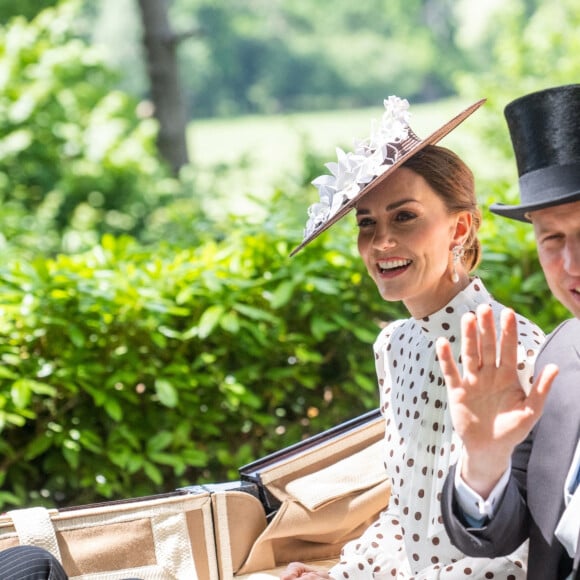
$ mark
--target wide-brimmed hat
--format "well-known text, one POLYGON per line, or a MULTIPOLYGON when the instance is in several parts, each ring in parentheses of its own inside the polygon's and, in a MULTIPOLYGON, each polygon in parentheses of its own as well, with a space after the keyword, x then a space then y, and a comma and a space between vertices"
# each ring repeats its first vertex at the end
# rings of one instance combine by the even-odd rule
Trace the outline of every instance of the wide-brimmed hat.
POLYGON ((489 207, 493 213, 517 220, 529 222, 528 212, 580 200, 580 84, 572 84, 548 89, 532 93, 517 99, 508 104, 504 110, 517 163, 521 204, 517 205, 493 204, 489 207))
POLYGON ((355 206, 360 199, 381 183, 400 166, 428 145, 437 143, 461 123, 483 104, 486 99, 481 99, 465 109, 444 124, 425 139, 420 139, 412 130, 409 124, 410 113, 408 101, 395 96, 391 96, 384 100, 385 111, 379 124, 373 123, 370 137, 363 141, 355 142, 355 151, 346 153, 337 147, 337 161, 325 164, 332 174, 319 176, 311 183, 318 188, 320 200, 308 207, 308 218, 303 241, 289 254, 292 256, 343 217, 355 206))

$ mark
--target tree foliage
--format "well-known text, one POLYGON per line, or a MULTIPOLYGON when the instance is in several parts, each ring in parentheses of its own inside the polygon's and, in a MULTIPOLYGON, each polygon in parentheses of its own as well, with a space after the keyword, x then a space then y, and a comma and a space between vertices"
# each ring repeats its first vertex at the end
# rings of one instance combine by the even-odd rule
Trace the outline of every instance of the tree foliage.
POLYGON ((295 2, 215 2, 207 0, 183 0, 175 5, 176 19, 194 18, 207 35, 199 42, 183 46, 183 62, 188 68, 187 80, 191 97, 191 112, 198 116, 334 108, 338 106, 369 106, 384 98, 386 90, 417 100, 440 97, 451 93, 453 89, 448 70, 452 64, 466 64, 452 41, 455 22, 450 2, 382 0, 356 4, 346 0, 337 0, 332 6, 303 0, 295 2), (443 52, 447 66, 439 66, 443 52), (409 38, 413 47, 409 51, 409 38))
POLYGON ((106 232, 139 234, 152 210, 179 192, 179 187, 159 158, 155 144, 157 125, 153 120, 138 118, 136 100, 115 89, 116 75, 106 66, 99 50, 90 46, 74 32, 75 2, 42 11, 32 22, 22 18, 13 19, 8 27, 0 28, 0 197, 4 210, 0 219, 4 237, 22 246, 75 250, 91 247, 106 232))
POLYGON ((29 20, 33 19, 39 12, 46 8, 54 6, 58 4, 59 0, 4 0, 0 5, 0 22, 5 23, 15 16, 23 17, 29 20))
MULTIPOLYGON (((224 213, 216 222, 200 212, 199 197, 229 198, 219 187, 200 192, 192 167, 173 180, 159 159, 155 145, 156 123, 138 116, 135 99, 113 88, 117 78, 97 51, 73 31, 77 12, 67 2, 32 19, 16 18, 0 29, 0 187, 3 262, 0 268, 0 500, 3 506, 71 504, 154 493, 187 484, 236 478, 238 466, 378 405, 371 345, 382 323, 407 315, 400 305, 382 302, 356 254, 350 220, 344 220, 293 259, 288 259, 313 192, 304 185, 321 171, 322 161, 305 154, 303 179, 271 197, 262 223, 224 213)), ((444 18, 451 3, 389 1, 389 18, 379 18, 369 27, 364 5, 340 0, 332 8, 307 1, 216 3, 201 0, 182 0, 175 8, 190 12, 212 30, 212 37, 192 50, 192 86, 204 84, 215 93, 215 110, 199 91, 195 104, 213 113, 364 103, 349 90, 359 84, 375 106, 387 86, 410 96, 423 90, 426 70, 439 90, 448 90, 454 53, 450 50, 448 66, 431 50, 433 34, 452 43, 454 26, 444 18), (256 29, 256 16, 267 17, 268 27, 256 29), (424 25, 417 33, 412 16, 420 14, 424 25), (382 76, 379 98, 372 89, 382 76), (225 86, 228 79, 250 84, 225 86), (340 36, 346 23, 354 32, 340 36), (409 39, 417 53, 410 60, 409 39)), ((497 64, 494 73, 461 77, 463 95, 488 96, 485 154, 474 172, 483 187, 480 204, 517 199, 516 180, 496 171, 499 157, 515 172, 500 107, 521 92, 578 79, 578 15, 571 0, 555 3, 511 2, 470 49, 473 56, 485 48, 497 64)), ((549 331, 568 314, 549 294, 538 263, 530 227, 487 215, 481 234, 485 258, 478 273, 494 295, 549 331)), ((380 16, 386 3, 376 0, 367 4, 380 16)))
POLYGON ((549 292, 536 257, 534 235, 529 225, 496 216, 487 211, 487 207, 494 202, 513 204, 519 203, 518 179, 511 141, 503 113, 504 107, 511 101, 522 95, 554 86, 577 82, 580 77, 580 62, 576 57, 580 49, 580 12, 574 0, 559 0, 555 2, 545 2, 541 0, 515 0, 509 3, 499 3, 481 26, 480 34, 472 36, 467 49, 494 63, 478 74, 458 74, 458 86, 462 94, 476 98, 486 96, 488 100, 481 113, 485 120, 480 137, 483 155, 476 168, 476 175, 480 184, 480 203, 485 212, 486 235, 484 241, 484 253, 490 278, 496 282, 498 298, 517 308, 525 308, 530 318, 538 322, 546 331, 550 331, 569 314, 549 292), (518 258, 518 249, 525 249, 522 253, 518 258))

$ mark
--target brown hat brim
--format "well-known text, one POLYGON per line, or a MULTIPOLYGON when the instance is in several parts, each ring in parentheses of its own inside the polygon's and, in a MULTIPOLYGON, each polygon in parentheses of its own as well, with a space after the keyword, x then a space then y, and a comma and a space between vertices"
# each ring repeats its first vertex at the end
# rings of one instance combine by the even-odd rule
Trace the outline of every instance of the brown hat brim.
POLYGON ((418 141, 414 141, 411 147, 402 154, 388 169, 378 176, 368 184, 357 194, 340 208, 336 213, 310 235, 305 238, 298 246, 291 251, 290 256, 294 256, 299 251, 338 221, 344 217, 359 201, 362 198, 386 179, 398 168, 428 145, 436 144, 459 125, 485 103, 486 99, 483 98, 466 108, 424 139, 418 141))

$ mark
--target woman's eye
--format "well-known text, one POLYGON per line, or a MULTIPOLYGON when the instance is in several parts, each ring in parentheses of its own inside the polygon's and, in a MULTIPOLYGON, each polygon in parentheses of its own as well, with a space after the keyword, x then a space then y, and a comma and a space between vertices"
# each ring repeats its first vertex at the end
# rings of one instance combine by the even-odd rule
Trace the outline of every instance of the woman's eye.
POLYGON ((357 224, 359 228, 362 228, 370 226, 374 224, 374 221, 370 218, 362 218, 358 220, 358 224, 357 224))
POLYGON ((408 211, 400 211, 402 212, 398 212, 395 216, 395 221, 408 221, 413 219, 417 216, 413 213, 408 211))

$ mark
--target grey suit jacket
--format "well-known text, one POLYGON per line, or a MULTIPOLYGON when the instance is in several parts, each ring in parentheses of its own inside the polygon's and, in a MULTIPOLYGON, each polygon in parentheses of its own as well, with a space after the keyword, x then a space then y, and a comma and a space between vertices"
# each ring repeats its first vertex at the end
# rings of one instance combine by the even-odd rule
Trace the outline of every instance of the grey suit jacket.
POLYGON ((580 580, 579 566, 580 548, 573 561, 553 533, 564 509, 564 484, 580 434, 580 319, 571 319, 560 325, 547 339, 536 361, 537 373, 549 362, 557 364, 560 370, 548 397, 542 417, 526 440, 516 448, 512 457, 512 471, 509 483, 492 519, 485 527, 478 529, 469 528, 464 522, 454 498, 454 467, 449 473, 445 484, 442 502, 443 517, 447 532, 455 545, 468 556, 493 557, 509 554, 529 536, 530 543, 527 580, 564 580, 574 565, 575 577, 580 580))

